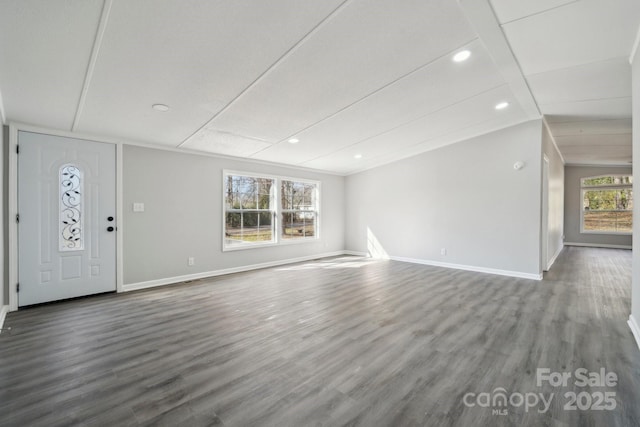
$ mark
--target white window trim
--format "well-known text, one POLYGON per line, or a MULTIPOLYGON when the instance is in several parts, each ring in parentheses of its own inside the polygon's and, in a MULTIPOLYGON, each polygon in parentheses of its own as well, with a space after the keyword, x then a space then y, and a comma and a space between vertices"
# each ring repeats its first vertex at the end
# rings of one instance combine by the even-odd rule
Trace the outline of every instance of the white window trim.
MULTIPOLYGON (((632 235, 632 232, 616 231, 608 231, 586 230, 584 228, 584 199, 586 191, 603 190, 612 190, 629 188, 633 189, 633 184, 603 185, 600 186, 596 185, 582 186, 582 180, 610 176, 618 176, 614 174, 609 175, 605 175, 585 177, 580 178, 580 200, 579 204, 580 208, 580 233, 583 234, 606 235, 632 235)), ((628 174, 622 174, 621 176, 625 176, 628 174)))
POLYGON ((222 204, 222 252, 228 252, 270 247, 314 243, 321 241, 321 181, 294 177, 274 175, 223 169, 222 174, 221 194, 222 204), (226 241, 226 194, 224 190, 228 175, 244 176, 254 178, 260 178, 273 179, 275 184, 275 188, 273 197, 274 201, 274 207, 272 210, 275 219, 274 232, 275 235, 273 241, 261 243, 259 242, 242 244, 231 246, 227 246, 226 241), (282 239, 282 221, 280 217, 282 213, 281 198, 281 185, 282 181, 291 181, 312 184, 316 185, 316 234, 312 237, 307 237, 292 239, 282 239))

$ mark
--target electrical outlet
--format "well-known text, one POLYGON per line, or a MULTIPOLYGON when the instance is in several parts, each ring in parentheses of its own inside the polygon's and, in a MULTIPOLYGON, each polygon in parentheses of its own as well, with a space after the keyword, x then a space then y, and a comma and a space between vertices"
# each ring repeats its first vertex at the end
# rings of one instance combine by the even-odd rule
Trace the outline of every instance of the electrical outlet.
POLYGON ((133 212, 144 212, 144 203, 136 202, 134 202, 132 208, 133 212))
POLYGON ((446 248, 441 248, 441 255, 446 255, 447 253, 447 252, 446 248))
POLYGON ((189 257, 188 260, 188 266, 194 266, 195 264, 195 258, 193 257, 189 257))

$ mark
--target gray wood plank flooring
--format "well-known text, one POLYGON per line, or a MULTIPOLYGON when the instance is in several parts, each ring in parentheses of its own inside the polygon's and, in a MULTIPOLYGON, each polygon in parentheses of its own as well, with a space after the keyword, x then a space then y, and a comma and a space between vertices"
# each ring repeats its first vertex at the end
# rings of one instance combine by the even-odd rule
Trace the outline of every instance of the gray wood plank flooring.
POLYGON ((141 425, 302 426, 640 426, 640 353, 626 323, 630 311, 631 251, 567 247, 542 282, 395 262, 343 257, 231 275, 126 294, 112 294, 30 308, 8 315, 5 324, 13 330, 0 335, 0 426, 137 426, 141 425), (492 414, 492 407, 466 406, 462 401, 466 393, 492 393, 500 386, 508 393, 555 393, 548 412, 511 405, 505 415, 492 414), (595 372, 603 368, 619 375, 616 387, 578 387, 572 380, 566 387, 536 386, 536 369, 545 367, 555 372, 572 372, 581 367, 595 372), (616 410, 565 410, 565 392, 615 392, 616 410))

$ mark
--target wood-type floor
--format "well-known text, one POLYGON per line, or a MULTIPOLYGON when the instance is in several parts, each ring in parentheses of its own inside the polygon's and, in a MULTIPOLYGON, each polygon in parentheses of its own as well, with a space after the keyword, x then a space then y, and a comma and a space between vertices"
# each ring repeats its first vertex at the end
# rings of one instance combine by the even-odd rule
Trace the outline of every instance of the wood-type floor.
POLYGON ((0 334, 0 426, 133 426, 144 425, 195 426, 205 425, 240 426, 640 426, 640 352, 626 323, 631 310, 631 251, 566 247, 542 282, 390 261, 342 257, 225 276, 125 294, 111 294, 29 308, 8 315, 5 322, 13 331, 0 334), (576 386, 575 369, 613 372, 619 377, 615 386, 576 386), (566 386, 536 385, 538 368, 572 375, 566 386), (481 393, 489 393, 491 400, 502 391, 513 402, 503 406, 479 406, 481 393), (615 394, 614 410, 587 410, 606 392, 615 394), (550 407, 519 405, 518 394, 531 400, 541 393, 547 398, 553 392, 550 407), (582 409, 567 410, 571 391, 581 396, 582 409))

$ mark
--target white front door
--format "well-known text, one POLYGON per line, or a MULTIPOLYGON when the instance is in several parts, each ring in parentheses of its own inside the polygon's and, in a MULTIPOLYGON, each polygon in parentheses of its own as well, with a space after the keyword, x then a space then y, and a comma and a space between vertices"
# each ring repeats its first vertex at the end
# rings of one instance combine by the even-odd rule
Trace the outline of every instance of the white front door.
POLYGON ((18 260, 19 284, 18 303, 22 306, 116 290, 116 220, 115 164, 116 146, 111 144, 19 131, 18 178, 18 239, 19 249, 18 260))

